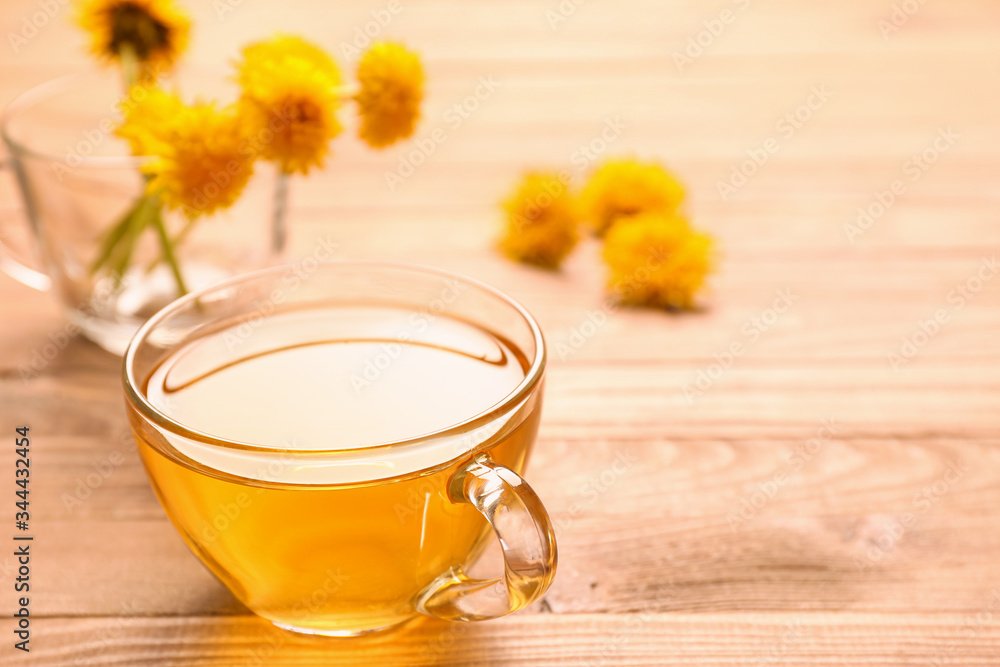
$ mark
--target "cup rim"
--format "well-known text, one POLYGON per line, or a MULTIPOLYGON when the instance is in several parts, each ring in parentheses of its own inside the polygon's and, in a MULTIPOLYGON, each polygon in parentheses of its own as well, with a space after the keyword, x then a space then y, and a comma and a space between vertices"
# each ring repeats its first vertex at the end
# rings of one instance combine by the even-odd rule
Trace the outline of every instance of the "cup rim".
MULTIPOLYGON (((34 148, 12 136, 9 127, 11 120, 20 113, 31 108, 33 104, 50 98, 54 95, 80 85, 87 80, 105 80, 108 76, 103 70, 91 70, 62 75, 31 87, 21 92, 6 104, 0 112, 0 137, 10 150, 19 157, 26 156, 66 164, 59 155, 43 150, 34 148)), ((78 157, 81 165, 90 168, 138 168, 153 158, 149 156, 121 155, 87 155, 78 157)), ((115 103, 127 99, 129 94, 124 93, 115 99, 115 103)))
POLYGON ((541 381, 547 361, 547 349, 541 329, 534 317, 517 301, 502 291, 474 278, 461 274, 413 263, 372 260, 340 260, 321 263, 318 270, 325 271, 339 268, 400 269, 420 274, 436 276, 457 280, 491 295, 515 310, 529 327, 535 346, 534 358, 520 383, 497 403, 476 414, 450 426, 402 439, 361 446, 330 449, 297 449, 254 444, 217 436, 185 426, 151 404, 139 388, 133 373, 134 362, 138 346, 158 324, 189 304, 213 292, 224 291, 233 287, 268 275, 283 274, 296 265, 288 263, 244 273, 213 284, 179 298, 158 311, 141 326, 131 339, 123 356, 122 381, 127 401, 154 425, 176 435, 208 445, 257 453, 292 453, 309 456, 320 455, 342 455, 354 453, 374 452, 419 445, 430 441, 466 433, 488 424, 511 407, 518 405, 532 394, 541 381))

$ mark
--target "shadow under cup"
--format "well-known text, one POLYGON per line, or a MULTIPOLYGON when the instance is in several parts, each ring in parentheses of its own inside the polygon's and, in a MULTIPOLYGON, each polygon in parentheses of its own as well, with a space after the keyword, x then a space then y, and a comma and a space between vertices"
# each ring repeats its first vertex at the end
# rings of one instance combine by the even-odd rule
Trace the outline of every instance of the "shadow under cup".
POLYGON ((556 546, 548 515, 522 477, 539 423, 545 354, 542 334, 532 317, 512 299, 478 282, 426 269, 390 264, 342 262, 322 265, 279 267, 245 275, 176 301, 149 320, 135 336, 125 356, 123 378, 129 419, 149 480, 164 509, 193 552, 249 609, 283 628, 316 634, 350 636, 395 626, 421 613, 449 620, 485 620, 516 611, 542 596, 555 576, 556 546), (505 572, 494 579, 473 579, 464 572, 486 546, 491 528, 500 540, 505 572), (235 385, 206 385, 206 392, 183 398, 201 382, 222 382, 229 377, 235 385), (510 386, 489 383, 501 375, 510 386))

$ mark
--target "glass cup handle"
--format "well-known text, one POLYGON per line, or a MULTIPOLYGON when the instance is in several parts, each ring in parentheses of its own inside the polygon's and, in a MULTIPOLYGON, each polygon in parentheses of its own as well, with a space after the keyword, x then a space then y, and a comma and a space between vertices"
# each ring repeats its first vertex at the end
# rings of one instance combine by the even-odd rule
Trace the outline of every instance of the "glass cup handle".
POLYGON ((488 455, 480 455, 471 460, 453 476, 449 490, 451 501, 471 503, 490 523, 501 545, 505 566, 503 576, 487 579, 472 579, 459 569, 453 569, 433 582, 418 601, 417 609, 428 615, 451 621, 473 621, 493 619, 516 611, 532 603, 545 593, 554 578, 557 560, 555 537, 548 515, 537 495, 517 473, 492 461, 488 455))
MULTIPOLYGON (((37 290, 44 291, 50 289, 51 281, 48 275, 31 267, 24 261, 16 256, 17 254, 5 241, 5 226, 0 225, 0 270, 22 283, 37 290)), ((0 159, 0 170, 15 170, 10 159, 0 159)))

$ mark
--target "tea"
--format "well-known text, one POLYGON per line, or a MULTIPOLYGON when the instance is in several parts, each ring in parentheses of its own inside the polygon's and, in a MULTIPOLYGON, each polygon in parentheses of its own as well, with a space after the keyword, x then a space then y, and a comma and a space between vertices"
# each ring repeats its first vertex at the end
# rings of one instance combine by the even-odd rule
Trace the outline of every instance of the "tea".
POLYGON ((325 634, 352 633, 394 625, 413 616, 415 600, 437 577, 467 565, 483 547, 489 525, 473 507, 447 498, 448 483, 473 449, 520 473, 537 430, 540 401, 527 401, 516 418, 454 438, 428 438, 425 446, 409 447, 410 440, 449 428, 495 408, 523 381, 529 365, 526 355, 502 336, 461 320, 389 306, 315 305, 217 326, 171 352, 148 376, 144 391, 149 403, 193 432, 242 444, 235 448, 200 447, 191 439, 168 436, 146 424, 130 409, 142 459, 162 505, 189 545, 219 578, 252 610, 281 626, 325 634), (337 454, 407 440, 408 447, 378 447, 362 458, 337 454), (260 446, 285 452, 258 454, 260 446))

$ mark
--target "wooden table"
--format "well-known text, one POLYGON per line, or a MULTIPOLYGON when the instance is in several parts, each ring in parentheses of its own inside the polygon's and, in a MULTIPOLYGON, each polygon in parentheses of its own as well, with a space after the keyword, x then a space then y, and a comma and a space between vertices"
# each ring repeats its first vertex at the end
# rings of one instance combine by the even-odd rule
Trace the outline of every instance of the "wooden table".
MULTIPOLYGON (((317 641, 281 633, 246 612, 185 549, 149 490, 135 453, 126 446, 118 359, 75 338, 37 378, 22 383, 17 369, 64 324, 52 298, 0 279, 0 434, 9 445, 15 424, 29 423, 34 437, 32 649, 28 656, 12 649, 13 549, 0 548, 0 665, 463 665, 1000 664, 1000 280, 995 263, 1000 246, 1000 11, 992 1, 916 2, 856 0, 835 3, 741 2, 439 2, 403 2, 383 34, 404 38, 427 58, 429 96, 420 138, 440 127, 447 140, 393 192, 384 178, 414 146, 372 153, 345 136, 327 173, 295 184, 292 218, 299 252, 320 232, 336 236, 342 257, 406 259, 467 273, 509 291, 536 313, 552 346, 570 342, 603 301, 597 245, 586 243, 559 274, 511 264, 493 253, 498 200, 525 167, 580 167, 610 121, 624 126, 601 154, 660 157, 688 183, 693 220, 716 236, 724 255, 704 312, 681 315, 619 309, 568 355, 552 354, 543 426, 528 476, 558 524, 560 574, 543 602, 510 618, 483 624, 420 623, 398 634, 359 641, 317 641), (859 208, 871 209, 898 178, 906 191, 855 235, 859 208), (96 469, 112 469, 81 503, 67 503, 96 469), (719 193, 736 169, 754 173, 733 192, 719 193), (478 107, 458 123, 447 113, 456 103, 478 107), (927 337, 920 329, 940 312, 948 321, 927 337)), ((219 2, 198 4, 192 62, 220 65, 244 42, 279 28, 318 39, 337 54, 386 2, 219 2)), ((62 12, 16 53, 0 47, 0 99, 79 66, 81 40, 62 12)), ((36 0, 4 0, 0 15, 4 36, 42 7, 36 0)), ((13 523, 13 453, 3 446, 3 525, 13 523)))

